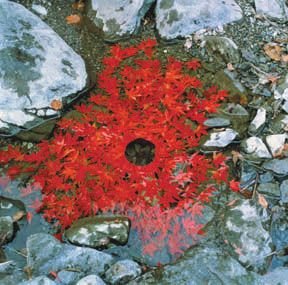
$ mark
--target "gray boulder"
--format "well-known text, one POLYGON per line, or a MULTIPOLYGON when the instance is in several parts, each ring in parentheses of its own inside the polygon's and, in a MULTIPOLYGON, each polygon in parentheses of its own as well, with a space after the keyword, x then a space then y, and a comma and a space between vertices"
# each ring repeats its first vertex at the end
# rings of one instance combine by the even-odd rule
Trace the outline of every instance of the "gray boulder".
POLYGON ((234 0, 228 0, 224 1, 218 0, 204 0, 200 1, 196 0, 158 0, 156 8, 156 25, 161 37, 168 39, 173 39, 179 37, 183 37, 191 35, 194 32, 204 28, 214 28, 235 21, 242 19, 242 13, 241 9, 234 0))
POLYGON ((150 8, 152 4, 156 0, 114 0, 110 1, 104 0, 90 0, 89 2, 88 15, 97 28, 101 29, 104 33, 105 39, 109 41, 116 41, 122 38, 130 35, 136 31, 140 24, 142 18, 150 8))
POLYGON ((27 250, 28 254, 27 261, 28 266, 32 268, 34 276, 43 275, 47 275, 50 271, 58 272, 62 270, 67 270, 68 267, 76 268, 86 275, 94 273, 99 274, 103 274, 112 263, 113 260, 111 255, 89 248, 83 248, 61 243, 52 236, 44 233, 36 234, 30 236, 27 241, 27 250))
POLYGON ((1 0, 0 5, 0 122, 0 134, 5 135, 13 135, 24 129, 30 129, 42 123, 49 118, 53 117, 57 117, 58 113, 50 104, 55 100, 61 104, 68 103, 76 97, 76 93, 85 87, 87 78, 84 61, 47 25, 39 18, 21 5, 11 1, 1 0))
POLYGON ((285 0, 255 0, 256 12, 259 14, 263 14, 270 17, 280 19, 287 19, 288 17, 288 9, 286 5, 285 4, 285 0))

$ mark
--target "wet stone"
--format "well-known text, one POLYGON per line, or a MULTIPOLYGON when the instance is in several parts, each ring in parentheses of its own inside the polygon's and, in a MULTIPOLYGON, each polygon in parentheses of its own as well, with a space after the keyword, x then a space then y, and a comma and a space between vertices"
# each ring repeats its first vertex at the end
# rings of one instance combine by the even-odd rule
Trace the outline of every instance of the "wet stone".
POLYGON ((285 0, 255 0, 256 12, 259 14, 263 14, 270 17, 280 19, 287 19, 288 17, 288 9, 286 5, 285 4, 285 0))
POLYGON ((262 166, 264 169, 272 171, 276 174, 281 176, 285 176, 288 175, 288 158, 284 158, 286 159, 275 159, 265 162, 264 163, 262 166))
POLYGON ((151 6, 154 0, 118 0, 114 1, 100 0, 90 0, 89 3, 88 16, 93 22, 96 27, 100 29, 104 32, 104 38, 109 41, 116 41, 124 37, 130 36, 132 34, 139 28, 142 19, 151 6))
POLYGON ((0 217, 0 245, 7 243, 12 240, 13 234, 14 233, 13 226, 13 220, 10 216, 6 216, 4 217, 0 217))
POLYGON ((106 272, 105 275, 105 280, 110 284, 115 285, 126 284, 140 275, 142 270, 140 266, 135 262, 131 260, 121 260, 112 265, 106 272))
POLYGON ((21 5, 11 1, 0 1, 0 40, 1 44, 0 49, 0 134, 10 135, 17 134, 22 128, 31 130, 30 129, 45 122, 48 118, 57 117, 58 113, 52 109, 51 104, 53 100, 60 100, 64 105, 77 97, 76 93, 82 90, 86 85, 87 76, 84 62, 81 57, 77 54, 47 25, 38 17, 29 11, 21 5))
POLYGON ((281 200, 284 203, 288 203, 288 180, 284 180, 281 184, 280 186, 281 200))
POLYGON ((40 275, 46 275, 53 271, 57 272, 67 269, 67 265, 71 265, 71 267, 76 268, 85 275, 92 274, 103 274, 112 263, 113 259, 111 255, 93 249, 74 246, 61 243, 52 236, 44 233, 30 235, 27 241, 27 250, 28 254, 27 261, 27 265, 32 268, 33 274, 37 276, 40 275))
POLYGON ((205 46, 211 56, 219 58, 219 60, 223 61, 223 60, 227 63, 235 63, 239 62, 240 58, 240 57, 237 45, 235 43, 232 39, 226 37, 212 36, 205 36, 203 42, 201 46, 205 46))
POLYGON ((219 284, 227 285, 240 284, 258 285, 257 280, 257 276, 255 273, 248 271, 238 262, 222 250, 213 245, 208 245, 205 247, 200 246, 192 248, 185 253, 184 257, 180 258, 175 264, 165 266, 162 268, 154 270, 143 275, 135 280, 128 283, 129 285, 144 284, 158 285, 177 284, 182 285, 219 284))
POLYGON ((231 252, 239 261, 247 266, 251 266, 256 270, 265 270, 268 266, 268 261, 267 257, 272 251, 272 240, 267 230, 262 226, 261 217, 257 210, 255 202, 251 200, 238 200, 236 204, 232 205, 225 214, 223 229, 221 232, 223 234, 223 238, 231 247, 231 252))
POLYGON ((280 197, 280 191, 279 184, 277 183, 262 183, 258 186, 257 190, 259 193, 268 195, 268 196, 280 197))
POLYGON ((206 120, 204 123, 205 126, 210 128, 227 127, 231 124, 230 120, 228 119, 223 118, 219 117, 214 117, 216 118, 211 118, 206 120))
POLYGON ((76 284, 77 285, 104 285, 107 283, 104 283, 104 282, 99 276, 95 275, 89 275, 79 280, 76 284))
POLYGON ((57 273, 58 280, 57 278, 55 281, 57 284, 58 285, 66 285, 75 284, 80 278, 84 276, 83 273, 75 271, 72 271, 62 270, 57 273))
POLYGON ((156 26, 160 36, 166 39, 173 39, 179 37, 183 37, 191 35, 194 32, 204 28, 215 28, 234 21, 242 20, 242 10, 236 3, 234 0, 226 0, 225 2, 220 0, 204 0, 200 1, 196 0, 158 0, 156 7, 156 26))
POLYGON ((250 137, 242 142, 241 147, 243 148, 244 152, 248 154, 250 158, 260 158, 258 159, 267 158, 272 158, 272 157, 262 139, 257 137, 250 137))
POLYGON ((80 219, 72 224, 70 228, 65 231, 65 236, 70 242, 74 244, 87 246, 95 248, 102 247, 106 247, 110 244, 117 244, 123 245, 127 243, 129 235, 130 226, 130 222, 128 218, 119 216, 111 217, 106 217, 101 216, 97 217, 91 217, 80 219))
POLYGON ((273 285, 271 284, 287 285, 288 283, 288 268, 286 267, 280 267, 278 268, 277 268, 273 271, 266 274, 260 277, 259 280, 261 285, 273 285))
POLYGON ((224 131, 215 133, 211 133, 210 138, 209 140, 205 142, 204 147, 209 148, 222 148, 227 146, 231 143, 232 143, 235 138, 237 137, 238 133, 232 129, 228 128, 224 131))
POLYGON ((22 281, 23 281, 26 276, 23 271, 19 268, 17 266, 15 262, 13 261, 9 261, 1 263, 0 264, 0 277, 1 285, 11 285, 18 284, 22 281))
POLYGON ((45 276, 40 276, 36 278, 31 280, 22 282, 17 285, 54 285, 58 284, 56 283, 50 279, 45 276))
POLYGON ((269 269, 271 270, 277 267, 282 266, 286 266, 288 262, 287 248, 288 246, 288 218, 287 211, 288 210, 283 207, 275 206, 272 210, 272 221, 270 233, 272 238, 274 247, 277 254, 273 255, 272 261, 269 269))

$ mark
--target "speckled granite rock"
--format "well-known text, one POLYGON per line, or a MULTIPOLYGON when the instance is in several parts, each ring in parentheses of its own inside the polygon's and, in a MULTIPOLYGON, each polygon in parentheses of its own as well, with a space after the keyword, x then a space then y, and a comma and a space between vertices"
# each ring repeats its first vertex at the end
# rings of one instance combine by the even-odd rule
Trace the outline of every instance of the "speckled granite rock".
POLYGON ((234 0, 228 0, 224 1, 218 0, 204 0, 200 1, 196 0, 158 0, 156 8, 156 25, 159 32, 160 36, 166 39, 173 39, 177 37, 184 37, 189 35, 198 30, 205 28, 213 28, 235 21, 242 19, 242 13, 241 9, 234 0))
POLYGON ((0 135, 10 135, 18 133, 22 129, 30 129, 41 123, 51 116, 56 116, 57 112, 50 107, 53 100, 61 100, 63 104, 67 103, 74 98, 76 93, 85 87, 87 78, 84 61, 47 25, 39 18, 21 5, 11 1, 1 0, 0 3, 0 118, 0 135))

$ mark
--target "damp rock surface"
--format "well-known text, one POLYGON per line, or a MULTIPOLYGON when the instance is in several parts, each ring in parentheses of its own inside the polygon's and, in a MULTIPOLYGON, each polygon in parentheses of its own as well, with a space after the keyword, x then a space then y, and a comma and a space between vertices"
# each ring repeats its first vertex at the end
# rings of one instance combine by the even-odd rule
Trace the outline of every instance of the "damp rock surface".
POLYGON ((77 247, 72 245, 63 244, 50 235, 42 233, 36 234, 30 236, 27 241, 27 247, 28 255, 27 260, 28 266, 32 268, 34 275, 46 275, 53 271, 58 272, 67 268, 67 264, 73 265, 73 268, 77 268, 85 274, 93 274, 91 273, 101 274, 105 272, 108 267, 112 264, 113 260, 112 256, 94 249, 77 247))
POLYGON ((106 246, 111 243, 124 245, 128 240, 130 226, 130 222, 128 218, 122 217, 98 217, 84 218, 79 220, 72 224, 70 228, 65 231, 65 236, 71 243, 95 248, 100 247, 106 246))
POLYGON ((57 113, 51 106, 52 100, 59 100, 63 104, 74 98, 76 93, 84 88, 86 84, 87 76, 84 62, 81 57, 77 54, 47 25, 39 18, 21 5, 11 1, 0 1, 0 113, 0 134, 7 135, 12 135, 17 133, 23 129, 29 129, 41 124, 48 116, 57 117, 57 113))

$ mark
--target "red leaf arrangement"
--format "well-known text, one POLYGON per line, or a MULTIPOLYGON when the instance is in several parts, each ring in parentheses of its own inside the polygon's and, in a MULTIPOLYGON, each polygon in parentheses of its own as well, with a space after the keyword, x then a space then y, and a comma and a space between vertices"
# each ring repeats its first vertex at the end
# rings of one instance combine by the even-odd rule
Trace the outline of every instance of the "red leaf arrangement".
MULTIPOLYGON (((149 242, 145 243, 144 253, 152 254, 162 246, 168 231, 172 232, 167 243, 173 253, 178 254, 189 245, 179 236, 180 227, 190 236, 201 234, 201 226, 194 217, 201 214, 204 202, 209 202, 213 194, 222 183, 228 183, 228 172, 224 156, 216 156, 210 160, 196 152, 191 156, 187 156, 187 150, 198 146, 201 136, 206 133, 204 123, 207 113, 216 112, 219 102, 227 96, 226 92, 214 86, 208 89, 204 89, 196 73, 200 65, 199 61, 182 62, 170 57, 161 63, 155 54, 156 40, 149 39, 133 47, 123 48, 119 45, 115 45, 111 48, 109 56, 103 59, 104 69, 98 78, 99 93, 91 95, 89 102, 75 107, 81 115, 76 118, 61 120, 53 138, 48 141, 41 142, 36 153, 23 154, 19 149, 9 146, 8 150, 0 152, 0 163, 5 164, 12 161, 6 172, 12 176, 24 171, 34 173, 32 178, 42 186, 43 200, 41 210, 48 221, 57 222, 62 230, 66 228, 78 218, 105 212, 113 212, 130 215, 141 233, 143 239, 149 242), (129 161, 125 154, 128 143, 140 139, 150 142, 155 146, 153 161, 145 165, 138 165, 129 161), (177 221, 182 215, 183 219, 181 226, 177 221), (155 242, 150 239, 153 235, 155 242)), ((235 182, 232 187, 235 192, 235 182)))

